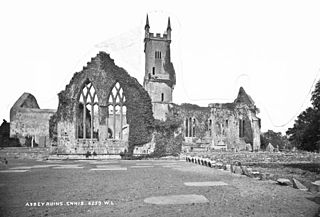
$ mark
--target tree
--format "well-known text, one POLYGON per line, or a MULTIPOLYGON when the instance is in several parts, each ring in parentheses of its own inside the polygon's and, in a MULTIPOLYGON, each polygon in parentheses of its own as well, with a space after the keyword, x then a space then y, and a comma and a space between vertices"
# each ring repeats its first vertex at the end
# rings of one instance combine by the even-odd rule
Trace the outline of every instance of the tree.
POLYGON ((264 150, 266 148, 269 143, 271 143, 275 148, 277 147, 280 149, 278 150, 288 149, 290 145, 289 146, 289 142, 287 138, 287 137, 282 135, 281 132, 275 132, 271 130, 269 130, 266 132, 261 134, 261 146, 264 150))
POLYGON ((316 85, 315 88, 315 89, 312 93, 311 101, 314 108, 315 109, 319 111, 320 109, 320 80, 319 80, 316 85))
POLYGON ((308 108, 299 115, 295 121, 294 126, 288 129, 286 133, 288 136, 290 141, 293 145, 299 149, 310 151, 320 151, 320 79, 316 85, 311 98, 312 107, 308 108))

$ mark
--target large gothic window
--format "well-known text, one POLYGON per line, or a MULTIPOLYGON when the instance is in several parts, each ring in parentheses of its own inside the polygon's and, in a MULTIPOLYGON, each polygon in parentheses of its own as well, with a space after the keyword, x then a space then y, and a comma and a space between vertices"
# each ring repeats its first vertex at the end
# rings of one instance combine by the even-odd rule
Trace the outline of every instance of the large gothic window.
POLYGON ((91 139, 95 138, 96 140, 98 137, 98 127, 99 123, 98 106, 98 100, 96 92, 91 82, 88 82, 83 88, 80 94, 79 99, 77 117, 77 126, 78 138, 83 139, 91 139))
POLYGON ((109 96, 108 103, 108 138, 113 139, 119 140, 123 140, 127 133, 128 127, 126 119, 126 110, 125 101, 126 101, 125 97, 123 93, 123 90, 118 81, 114 86, 109 96))

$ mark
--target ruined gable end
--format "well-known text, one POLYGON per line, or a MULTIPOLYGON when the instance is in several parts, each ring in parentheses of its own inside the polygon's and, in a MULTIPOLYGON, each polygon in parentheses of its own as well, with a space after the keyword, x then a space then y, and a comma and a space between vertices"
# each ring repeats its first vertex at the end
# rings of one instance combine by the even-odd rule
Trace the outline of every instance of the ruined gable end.
POLYGON ((151 100, 148 94, 135 78, 131 77, 127 71, 116 65, 110 55, 104 52, 100 52, 88 62, 81 72, 75 73, 71 80, 64 90, 59 95, 59 104, 57 114, 57 140, 59 153, 70 154, 86 154, 87 152, 105 155, 106 154, 118 154, 132 151, 134 146, 145 144, 151 140, 151 135, 150 131, 153 121, 151 100))
POLYGON ((14 104, 10 110, 10 120, 12 119, 15 114, 16 111, 22 108, 31 108, 40 109, 40 108, 35 97, 32 94, 24 92, 14 104))
POLYGON ((241 103, 246 104, 250 106, 251 105, 255 105, 255 103, 251 97, 246 93, 243 87, 240 87, 237 98, 235 99, 234 103, 241 103))

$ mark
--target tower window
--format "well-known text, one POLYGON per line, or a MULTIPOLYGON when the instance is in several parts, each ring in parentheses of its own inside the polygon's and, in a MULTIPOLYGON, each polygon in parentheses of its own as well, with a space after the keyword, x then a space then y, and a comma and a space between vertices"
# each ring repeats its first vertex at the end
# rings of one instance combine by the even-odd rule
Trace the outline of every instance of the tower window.
POLYGON ((155 67, 153 67, 152 70, 152 74, 155 75, 155 67))
POLYGON ((155 58, 157 59, 161 59, 161 52, 159 51, 155 51, 155 58))
POLYGON ((164 99, 164 93, 161 93, 161 100, 163 103, 164 99))

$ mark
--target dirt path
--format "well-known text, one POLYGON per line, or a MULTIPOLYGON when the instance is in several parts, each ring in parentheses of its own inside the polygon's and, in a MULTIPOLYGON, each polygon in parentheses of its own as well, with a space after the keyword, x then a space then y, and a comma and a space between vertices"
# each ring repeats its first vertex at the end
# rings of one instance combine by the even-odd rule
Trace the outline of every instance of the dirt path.
POLYGON ((26 161, 10 161, 9 167, 4 170, 27 170, 23 172, 0 172, 0 211, 3 216, 269 216, 315 216, 320 205, 316 203, 317 196, 288 187, 283 187, 269 181, 260 181, 243 176, 239 176, 226 172, 180 161, 56 161, 48 162, 26 161), (193 201, 189 197, 189 202, 185 202, 181 199, 171 204, 158 205, 145 202, 147 198, 160 197, 167 202, 183 195, 198 195, 202 202, 193 201), (210 186, 196 186, 195 182, 201 185, 214 184, 210 186), (56 205, 45 204, 46 202, 56 203, 56 205), (35 202, 37 206, 29 206, 35 202))

